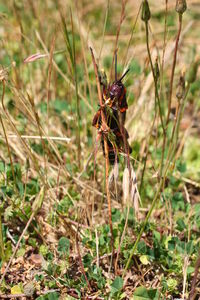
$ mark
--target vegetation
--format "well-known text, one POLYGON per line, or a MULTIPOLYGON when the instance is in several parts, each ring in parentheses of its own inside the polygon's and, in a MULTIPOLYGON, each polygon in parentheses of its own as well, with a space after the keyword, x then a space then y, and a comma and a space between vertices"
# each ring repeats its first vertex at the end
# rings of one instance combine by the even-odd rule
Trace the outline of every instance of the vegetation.
POLYGON ((1 97, 0 126, 0 282, 0 299, 16 298, 44 300, 59 299, 131 299, 135 300, 178 299, 199 299, 200 291, 200 241, 199 237, 200 223, 200 177, 199 126, 200 108, 199 91, 200 87, 199 72, 199 39, 198 22, 200 7, 197 0, 183 1, 146 1, 108 1, 57 1, 10 0, 0 3, 0 32, 1 42, 0 93, 1 97), (92 126, 92 120, 99 106, 103 107, 99 74, 112 84, 116 73, 120 78, 129 67, 129 71, 123 81, 125 86, 128 105, 125 126, 129 134, 129 143, 132 149, 131 154, 118 153, 119 164, 110 165, 108 146, 110 141, 114 144, 115 137, 112 131, 103 136, 105 158, 101 149, 99 133, 92 126))

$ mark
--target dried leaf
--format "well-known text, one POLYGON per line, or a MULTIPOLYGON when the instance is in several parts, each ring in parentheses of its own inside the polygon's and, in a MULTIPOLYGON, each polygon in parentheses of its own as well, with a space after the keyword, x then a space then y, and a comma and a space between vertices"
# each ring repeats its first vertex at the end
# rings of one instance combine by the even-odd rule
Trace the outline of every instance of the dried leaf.
POLYGON ((42 266, 44 259, 42 255, 40 254, 31 254, 30 259, 33 264, 37 266, 42 266))
POLYGON ((43 186, 40 191, 38 195, 33 203, 32 208, 33 212, 34 212, 36 213, 41 207, 43 203, 45 192, 44 186, 43 186))
POLYGON ((140 255, 140 260, 143 265, 147 265, 151 263, 150 262, 147 255, 142 255, 141 257, 140 255))

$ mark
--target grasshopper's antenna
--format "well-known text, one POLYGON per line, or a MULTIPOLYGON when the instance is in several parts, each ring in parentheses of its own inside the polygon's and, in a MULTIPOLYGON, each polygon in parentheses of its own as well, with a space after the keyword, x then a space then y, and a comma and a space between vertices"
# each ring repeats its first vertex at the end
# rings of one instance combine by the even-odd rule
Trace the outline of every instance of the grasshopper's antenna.
POLYGON ((117 81, 117 49, 115 52, 115 81, 117 81))
POLYGON ((122 81, 122 80, 127 74, 130 70, 131 69, 127 69, 125 72, 118 81, 122 81))

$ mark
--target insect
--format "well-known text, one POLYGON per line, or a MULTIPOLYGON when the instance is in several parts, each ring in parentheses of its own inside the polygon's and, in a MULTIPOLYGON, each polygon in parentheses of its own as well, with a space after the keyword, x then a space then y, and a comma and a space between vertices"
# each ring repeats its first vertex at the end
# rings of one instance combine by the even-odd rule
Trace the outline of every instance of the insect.
POLYGON ((105 152, 103 139, 103 135, 106 137, 108 146, 109 160, 112 166, 118 159, 117 154, 120 152, 128 154, 132 152, 132 150, 127 141, 128 137, 128 133, 124 126, 126 114, 126 110, 128 109, 128 106, 126 98, 126 89, 123 83, 122 84, 122 79, 125 77, 129 70, 127 70, 121 77, 119 80, 115 74, 115 81, 111 84, 107 84, 105 73, 100 73, 99 76, 100 82, 103 89, 103 100, 104 102, 103 107, 99 108, 93 119, 92 125, 98 129, 98 132, 101 136, 101 142, 104 155, 105 157, 105 152), (103 110, 107 124, 103 124, 101 116, 101 111, 103 110))

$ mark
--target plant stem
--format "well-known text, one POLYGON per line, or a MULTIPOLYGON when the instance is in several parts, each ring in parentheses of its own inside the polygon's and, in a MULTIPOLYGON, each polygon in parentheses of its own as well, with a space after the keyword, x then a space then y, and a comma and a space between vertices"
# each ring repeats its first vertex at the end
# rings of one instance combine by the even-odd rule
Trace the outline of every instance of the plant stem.
POLYGON ((148 21, 145 21, 146 40, 146 43, 148 55, 151 67, 151 69, 154 81, 155 89, 155 96, 157 100, 159 109, 159 113, 162 127, 163 131, 163 134, 165 134, 165 130, 162 114, 160 99, 159 95, 158 90, 157 80, 153 65, 150 51, 149 42, 149 34, 148 25, 148 21))
POLYGON ((166 48, 167 40, 167 24, 168 8, 168 0, 165 0, 165 15, 164 32, 164 37, 163 46, 162 59, 160 71, 160 99, 163 91, 163 85, 164 77, 163 79, 164 69, 164 61, 166 48))
POLYGON ((72 42, 73 60, 73 66, 74 80, 76 99, 76 109, 78 126, 77 135, 77 142, 78 148, 77 152, 78 160, 78 165, 80 169, 81 155, 81 151, 80 134, 80 118, 81 120, 80 111, 80 100, 78 92, 78 80, 77 76, 76 59, 76 52, 75 45, 74 30, 72 14, 72 11, 70 10, 71 23, 72 31, 72 42))
POLYGON ((174 53, 173 63, 172 68, 170 82, 169 98, 168 101, 168 113, 166 121, 166 127, 168 126, 170 114, 171 108, 172 94, 173 90, 173 86, 174 76, 176 64, 178 50, 178 46, 181 32, 182 26, 182 14, 179 14, 179 26, 178 33, 176 39, 174 53))
MULTIPOLYGON (((105 155, 106 165, 106 170, 105 174, 106 180, 106 189, 108 206, 109 222, 111 237, 112 259, 114 256, 114 251, 115 253, 114 244, 114 240, 113 231, 112 220, 111 203, 111 199, 109 187, 109 159, 108 148, 107 139, 104 134, 103 136, 104 142, 105 155)), ((102 95, 99 79, 98 75, 98 71, 95 59, 92 48, 90 48, 92 59, 94 67, 95 74, 97 86, 99 102, 101 107, 103 106, 102 95)), ((102 109, 101 112, 102 123, 107 124, 106 121, 105 115, 102 109)))
MULTIPOLYGON (((3 121, 1 114, 0 115, 0 123, 1 123, 5 138, 8 151, 8 153, 10 161, 11 168, 13 179, 15 186, 16 188, 16 180, 14 170, 12 158, 10 148, 8 141, 8 140, 5 127, 3 121)), ((4 102, 5 88, 5 82, 3 79, 3 85, 2 100, 1 98, 2 102, 2 107, 4 102)))
MULTIPOLYGON (((151 68, 154 80, 155 88, 155 94, 158 102, 160 118, 164 136, 163 143, 162 153, 161 164, 161 174, 162 176, 162 171, 164 159, 164 153, 166 141, 166 132, 169 120, 169 116, 171 107, 171 101, 173 85, 175 67, 176 63, 177 52, 178 48, 178 44, 180 36, 182 24, 182 15, 179 15, 179 29, 176 41, 175 48, 174 58, 171 77, 170 84, 170 94, 168 106, 168 113, 166 127, 164 125, 161 109, 159 94, 158 95, 157 79, 155 75, 150 52, 149 43, 148 21, 145 22, 146 36, 146 40, 147 50, 151 66, 151 68)), ((125 274, 130 265, 132 258, 135 253, 136 249, 150 217, 157 202, 157 200, 163 187, 163 185, 165 181, 165 177, 167 173, 170 162, 170 159, 167 164, 164 173, 164 175, 161 179, 156 193, 150 208, 142 226, 138 236, 132 249, 128 260, 123 273, 123 278, 125 274)), ((173 129, 171 141, 173 142, 173 140, 177 123, 177 122, 181 122, 176 120, 173 129)))
POLYGON ((111 241, 112 255, 113 253, 112 258, 114 257, 114 250, 115 252, 114 245, 114 240, 113 231, 112 220, 111 203, 111 199, 109 187, 109 160, 108 145, 106 137, 104 137, 104 146, 105 150, 106 168, 106 172, 105 176, 106 182, 106 189, 107 197, 108 207, 109 221, 111 236, 111 241))
MULTIPOLYGON (((174 56, 172 68, 170 82, 170 87, 168 103, 168 111, 167 115, 166 124, 165 130, 167 131, 168 126, 170 118, 171 105, 172 99, 173 85, 175 69, 177 57, 178 47, 180 37, 182 26, 182 14, 179 14, 179 27, 176 39, 174 52, 174 56)), ((164 136, 162 150, 161 164, 160 171, 160 176, 162 176, 163 167, 164 159, 164 155, 166 143, 167 137, 165 134, 164 136)))
POLYGON ((100 60, 103 47, 104 43, 105 34, 107 22, 109 9, 110 4, 110 0, 107 0, 106 12, 105 17, 103 31, 101 46, 99 54, 99 56, 98 60, 100 60))
POLYGON ((112 80, 113 66, 115 58, 115 54, 117 50, 118 43, 121 27, 122 24, 124 20, 125 16, 125 9, 127 0, 122 0, 121 13, 120 19, 117 30, 115 43, 114 48, 113 56, 112 61, 111 68, 110 77, 110 81, 112 80))
POLYGON ((123 62, 123 68, 125 68, 127 61, 128 54, 129 50, 133 37, 133 35, 135 31, 136 26, 140 13, 142 7, 142 3, 139 7, 139 9, 137 13, 136 18, 131 31, 131 34, 128 44, 124 57, 123 62))
POLYGON ((4 248, 3 235, 2 228, 1 213, 1 209, 0 212, 0 257, 3 262, 5 254, 4 252, 4 248))
POLYGON ((139 233, 133 247, 129 256, 129 258, 126 265, 123 274, 123 278, 125 274, 130 265, 131 261, 132 258, 135 253, 138 244, 144 231, 148 221, 152 213, 156 203, 161 191, 162 187, 162 180, 161 180, 155 196, 152 203, 149 211, 146 217, 139 233))
POLYGON ((55 45, 56 35, 54 34, 53 38, 52 38, 50 51, 49 60, 48 76, 47 85, 47 120, 48 134, 49 136, 49 116, 50 118, 49 110, 50 94, 51 94, 50 91, 51 77, 52 71, 52 67, 53 57, 55 45))

